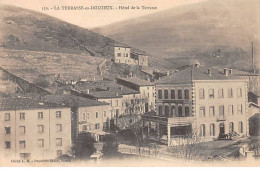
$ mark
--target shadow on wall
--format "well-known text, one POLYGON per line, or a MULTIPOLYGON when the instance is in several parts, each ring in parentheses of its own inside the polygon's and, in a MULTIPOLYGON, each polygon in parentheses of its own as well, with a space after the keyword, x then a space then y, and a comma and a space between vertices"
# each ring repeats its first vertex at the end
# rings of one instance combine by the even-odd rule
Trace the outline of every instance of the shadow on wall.
POLYGON ((249 135, 252 136, 260 136, 260 113, 257 113, 255 114, 251 117, 249 119, 249 135))

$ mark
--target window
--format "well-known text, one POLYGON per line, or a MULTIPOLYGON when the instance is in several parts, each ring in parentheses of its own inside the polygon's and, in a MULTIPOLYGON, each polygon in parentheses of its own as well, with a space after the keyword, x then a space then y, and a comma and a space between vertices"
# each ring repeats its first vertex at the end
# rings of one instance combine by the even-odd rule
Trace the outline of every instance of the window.
POLYGON ((215 136, 215 124, 211 123, 213 124, 210 124, 210 136, 215 136))
POLYGON ((187 90, 184 90, 184 97, 185 99, 189 99, 189 90, 185 89, 187 90))
POLYGON ((5 149, 10 149, 11 147, 11 142, 9 141, 5 141, 5 149))
POLYGON ((224 106, 222 105, 220 106, 219 107, 219 116, 224 117, 224 106))
POLYGON ((234 115, 233 105, 229 105, 228 108, 228 114, 230 115, 234 115))
POLYGON ((96 112, 96 118, 98 118, 98 112, 96 112))
POLYGON ((228 98, 233 98, 233 92, 232 88, 229 88, 228 91, 228 98))
POLYGON ((25 148, 26 146, 26 142, 24 141, 19 141, 19 147, 21 148, 25 148))
POLYGON ((172 89, 171 92, 171 99, 175 99, 175 90, 172 89))
POLYGON ((235 123, 231 122, 229 124, 229 133, 235 132, 234 131, 234 124, 235 123))
POLYGON ((86 120, 86 113, 83 113, 83 120, 86 120))
POLYGON ((165 113, 166 117, 169 117, 169 106, 165 106, 165 113))
POLYGON ((61 118, 62 114, 61 116, 61 111, 56 111, 56 118, 61 118))
POLYGON ((209 98, 214 98, 214 89, 209 89, 209 98))
POLYGON ((199 89, 199 97, 200 99, 204 99, 204 89, 199 89))
POLYGON ((200 129, 200 136, 206 137, 205 136, 205 131, 206 133, 205 124, 201 124, 200 129))
POLYGON ((162 90, 160 88, 158 91, 158 98, 161 99, 162 99, 162 90))
POLYGON ((60 157, 62 154, 62 150, 57 150, 57 157, 60 157))
POLYGON ((5 121, 10 121, 10 113, 5 113, 5 121))
POLYGON ((189 106, 186 106, 185 109, 185 116, 188 117, 189 115, 189 106))
POLYGON ((38 147, 44 147, 44 139, 38 139, 38 147))
POLYGON ((121 57, 121 53, 117 53, 117 56, 120 57, 121 57))
POLYGON ((159 106, 159 110, 158 108, 159 111, 159 115, 162 115, 162 106, 159 106))
POLYGON ((57 132, 61 132, 62 130, 62 124, 56 124, 56 130, 57 132))
POLYGON ((128 57, 128 54, 126 52, 125 57, 128 57))
POLYGON ((25 126, 19 126, 19 133, 21 134, 25 134, 25 126))
POLYGON ((5 127, 5 134, 11 134, 11 127, 5 127))
POLYGON ((205 117, 205 107, 203 106, 201 107, 200 108, 200 117, 205 117))
POLYGON ((20 113, 20 120, 25 120, 25 113, 20 113))
POLYGON ((178 90, 178 99, 182 99, 182 90, 178 90))
POLYGON ((106 111, 104 111, 104 117, 106 117, 106 111))
POLYGON ((224 90, 222 88, 218 90, 218 97, 220 98, 224 98, 224 90))
POLYGON ((238 125, 238 129, 239 133, 243 133, 243 122, 241 121, 239 121, 238 125))
POLYGON ((237 108, 237 114, 242 114, 240 115, 244 114, 242 112, 242 105, 238 105, 237 108))
POLYGON ((43 133, 44 131, 44 126, 42 125, 38 125, 38 133, 43 133))
POLYGON ((98 123, 95 124, 95 129, 99 129, 100 128, 100 124, 98 123))
POLYGON ((62 146, 62 138, 56 138, 56 146, 62 146))
POLYGON ((43 119, 43 112, 38 112, 38 119, 43 119))
POLYGON ((209 116, 213 116, 211 117, 215 116, 215 110, 214 106, 210 106, 209 109, 209 116))
POLYGON ((237 91, 237 97, 242 97, 242 88, 238 88, 237 91))
POLYGON ((182 106, 178 106, 178 117, 182 117, 182 106))
POLYGON ((87 119, 89 119, 89 113, 87 113, 86 116, 87 119))
POLYGON ((85 131, 87 130, 87 126, 85 125, 83 125, 82 130, 85 131))
POLYGON ((167 99, 168 99, 168 90, 166 88, 164 91, 164 98, 167 99))
POLYGON ((171 116, 176 116, 175 113, 175 105, 172 105, 171 108, 171 116))

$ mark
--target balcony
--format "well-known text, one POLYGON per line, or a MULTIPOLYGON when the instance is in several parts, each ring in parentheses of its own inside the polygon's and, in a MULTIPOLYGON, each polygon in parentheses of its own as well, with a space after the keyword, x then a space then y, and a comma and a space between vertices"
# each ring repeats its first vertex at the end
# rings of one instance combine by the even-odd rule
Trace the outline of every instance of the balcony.
POLYGON ((223 116, 217 116, 216 118, 218 122, 222 121, 226 121, 226 118, 223 116))
POLYGON ((155 112, 152 112, 142 115, 142 120, 147 121, 154 122, 167 125, 167 124, 171 124, 173 126, 185 126, 189 125, 193 122, 194 118, 193 116, 185 117, 167 117, 163 115, 159 115, 161 116, 155 114, 155 112))

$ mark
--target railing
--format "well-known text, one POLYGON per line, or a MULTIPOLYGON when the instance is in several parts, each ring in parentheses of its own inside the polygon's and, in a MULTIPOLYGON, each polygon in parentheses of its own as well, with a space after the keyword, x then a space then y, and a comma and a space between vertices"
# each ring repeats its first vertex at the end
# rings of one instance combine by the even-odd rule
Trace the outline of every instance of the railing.
POLYGON ((195 117, 171 117, 173 118, 168 118, 168 123, 172 124, 181 125, 187 125, 191 124, 194 118, 195 117))

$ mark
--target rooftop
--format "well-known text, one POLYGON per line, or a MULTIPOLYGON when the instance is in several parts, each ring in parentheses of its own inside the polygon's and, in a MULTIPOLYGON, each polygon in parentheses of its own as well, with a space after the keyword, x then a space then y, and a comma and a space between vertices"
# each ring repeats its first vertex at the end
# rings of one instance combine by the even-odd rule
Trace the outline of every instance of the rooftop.
POLYGON ((232 68, 232 74, 228 74, 228 76, 225 75, 223 69, 215 68, 210 68, 211 72, 211 74, 208 74, 208 67, 201 66, 195 67, 197 66, 190 66, 171 75, 167 76, 164 77, 156 81, 155 84, 185 84, 185 83, 189 84, 193 82, 195 80, 222 80, 220 81, 227 80, 235 80, 244 79, 235 74, 233 70, 232 68))
POLYGON ((112 43, 109 43, 105 45, 110 45, 115 47, 119 47, 130 48, 128 45, 116 42, 112 43))
POLYGON ((46 101, 52 102, 53 103, 66 105, 70 107, 77 106, 82 107, 99 106, 105 105, 109 105, 109 104, 104 102, 100 102, 95 100, 85 98, 71 95, 60 94, 56 94, 54 95, 49 95, 45 96, 43 100, 46 101))
POLYGON ((53 108, 57 108, 62 107, 66 108, 67 106, 61 104, 53 103, 49 102, 51 101, 43 101, 32 98, 26 97, 10 97, 6 98, 0 98, 0 110, 19 110, 32 109, 36 109, 53 108))
POLYGON ((84 84, 80 84, 75 87, 76 90, 87 93, 87 90, 89 90, 89 94, 94 97, 99 98, 121 98, 123 94, 124 95, 134 94, 138 94, 141 93, 137 91, 130 88, 119 85, 116 83, 112 81, 100 81, 98 82, 88 82, 84 84))
POLYGON ((152 82, 148 82, 150 81, 145 80, 135 77, 131 77, 127 78, 123 77, 118 77, 116 78, 133 84, 140 86, 152 86, 155 84, 152 82))

